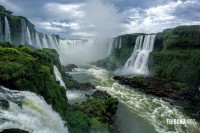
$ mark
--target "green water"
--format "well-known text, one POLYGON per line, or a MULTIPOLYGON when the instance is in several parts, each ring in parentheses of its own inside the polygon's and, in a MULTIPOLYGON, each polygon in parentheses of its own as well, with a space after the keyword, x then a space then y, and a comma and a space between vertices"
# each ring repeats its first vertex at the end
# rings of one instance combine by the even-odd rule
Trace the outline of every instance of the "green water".
POLYGON ((116 98, 120 101, 119 108, 117 114, 117 119, 116 121, 121 132, 122 133, 149 133, 153 132, 164 133, 200 133, 200 123, 196 122, 195 124, 179 125, 171 125, 167 124, 167 119, 191 119, 190 117, 183 113, 183 110, 181 108, 173 106, 167 102, 162 100, 162 99, 147 95, 132 88, 126 87, 128 86, 121 85, 112 79, 113 74, 103 69, 96 67, 83 67, 75 70, 74 72, 70 73, 75 79, 81 82, 89 82, 97 86, 97 89, 107 91, 111 95, 116 98))

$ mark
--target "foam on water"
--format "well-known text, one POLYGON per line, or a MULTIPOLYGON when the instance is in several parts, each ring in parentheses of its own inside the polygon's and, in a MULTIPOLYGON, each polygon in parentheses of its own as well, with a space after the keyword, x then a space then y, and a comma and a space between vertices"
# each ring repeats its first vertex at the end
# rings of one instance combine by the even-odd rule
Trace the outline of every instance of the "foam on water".
POLYGON ((168 102, 164 101, 160 98, 156 98, 152 96, 147 95, 131 88, 119 84, 113 80, 112 80, 110 75, 108 71, 105 70, 100 68, 92 67, 93 68, 88 68, 86 69, 82 68, 76 69, 76 71, 93 75, 95 78, 90 81, 94 84, 96 84, 98 89, 106 91, 114 97, 118 99, 122 103, 130 109, 132 113, 141 117, 147 121, 154 127, 157 132, 162 133, 183 133, 181 132, 195 133, 200 132, 200 125, 199 123, 192 125, 167 125, 166 119, 189 119, 189 117, 181 112, 179 108, 176 107, 169 104, 168 102))
POLYGON ((43 98, 33 93, 24 91, 18 92, 20 91, 12 91, 7 89, 7 88, 0 86, 1 91, 0 92, 0 98, 3 99, 7 100, 9 103, 9 108, 7 109, 2 109, 0 106, 0 131, 2 131, 5 129, 13 128, 17 128, 28 131, 28 132, 33 133, 68 133, 68 129, 64 125, 64 123, 59 115, 54 111, 53 111, 52 107, 45 102, 43 98))

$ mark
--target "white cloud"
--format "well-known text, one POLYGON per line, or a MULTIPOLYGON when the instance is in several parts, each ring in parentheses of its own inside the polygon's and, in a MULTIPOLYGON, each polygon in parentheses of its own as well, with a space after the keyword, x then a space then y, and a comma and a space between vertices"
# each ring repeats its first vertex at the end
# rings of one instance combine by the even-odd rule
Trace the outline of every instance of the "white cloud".
POLYGON ((54 27, 62 28, 69 29, 76 30, 80 29, 80 27, 78 23, 73 22, 69 23, 64 22, 60 23, 62 22, 51 22, 51 26, 54 27))
POLYGON ((20 7, 16 5, 11 2, 9 1, 11 0, 0 0, 0 5, 2 5, 6 7, 8 9, 12 11, 17 12, 21 11, 21 8, 20 7))
POLYGON ((48 14, 50 16, 53 18, 54 17, 62 19, 68 19, 81 18, 84 14, 84 13, 81 9, 84 4, 80 3, 65 4, 57 3, 47 3, 46 5, 45 3, 44 9, 48 14))
POLYGON ((134 8, 130 10, 123 13, 123 15, 129 15, 129 21, 126 25, 125 23, 124 26, 126 29, 127 30, 123 33, 132 33, 136 32, 151 33, 162 31, 162 30, 170 27, 174 27, 183 23, 184 22, 180 20, 172 13, 174 12, 176 7, 183 3, 183 2, 179 0, 175 2, 171 1, 164 5, 160 5, 155 7, 153 7, 146 9, 134 8))

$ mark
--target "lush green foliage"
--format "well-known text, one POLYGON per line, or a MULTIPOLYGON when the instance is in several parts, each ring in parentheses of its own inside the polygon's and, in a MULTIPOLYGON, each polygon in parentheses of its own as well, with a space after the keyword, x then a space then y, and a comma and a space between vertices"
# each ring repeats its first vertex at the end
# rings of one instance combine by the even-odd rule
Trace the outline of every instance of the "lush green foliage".
POLYGON ((116 126, 114 123, 115 118, 114 117, 117 109, 118 101, 118 100, 113 98, 103 99, 96 98, 92 99, 89 99, 86 101, 80 104, 74 105, 68 108, 67 114, 68 116, 66 118, 70 132, 73 133, 80 133, 92 131, 98 131, 107 133, 108 132, 116 132, 116 126))
POLYGON ((10 89, 31 91, 39 95, 44 97, 48 104, 52 105, 53 109, 57 111, 67 123, 69 129, 71 133, 80 133, 87 132, 92 129, 97 129, 107 131, 113 131, 116 129, 112 124, 105 120, 109 120, 111 116, 106 115, 107 112, 110 112, 114 114, 117 108, 118 101, 114 98, 104 99, 95 99, 89 100, 79 105, 72 106, 67 103, 66 90, 58 84, 60 83, 56 81, 53 71, 53 65, 56 65, 61 73, 64 80, 67 86, 67 82, 76 82, 72 78, 68 81, 69 76, 61 69, 61 65, 59 60, 59 56, 55 50, 49 49, 35 50, 31 49, 26 46, 14 47, 8 43, 0 43, 0 52, 1 56, 0 61, 0 84, 10 88, 10 89))
POLYGON ((155 51, 151 53, 149 60, 149 64, 150 70, 151 71, 153 72, 155 76, 166 79, 170 81, 176 81, 186 83, 192 87, 196 88, 199 86, 200 76, 200 49, 199 51, 200 45, 200 26, 198 25, 194 25, 192 26, 180 26, 173 29, 169 29, 165 30, 162 32, 157 34, 155 42, 155 51))
POLYGON ((182 49, 191 48, 200 48, 200 25, 191 25, 189 26, 180 26, 173 29, 169 29, 165 30, 162 32, 157 34, 156 39, 155 46, 159 48, 161 48, 163 45, 164 49, 184 48, 182 49))
POLYGON ((158 52, 153 52, 150 57, 149 62, 149 66, 151 71, 158 77, 166 79, 170 81, 176 81, 186 83, 191 86, 197 88, 199 84, 200 78, 200 50, 181 50, 175 49, 177 50, 173 50, 169 51, 170 50, 165 50, 158 52))
POLYGON ((62 117, 66 114, 63 113, 67 106, 66 91, 63 87, 60 86, 58 82, 56 82, 54 73, 53 72, 53 67, 51 59, 48 55, 44 53, 37 50, 32 50, 25 46, 23 46, 18 48, 10 47, 0 47, 0 52, 1 56, 0 61, 0 84, 8 87, 12 89, 20 90, 24 90, 33 92, 44 97, 44 98, 54 109, 60 113, 62 117))

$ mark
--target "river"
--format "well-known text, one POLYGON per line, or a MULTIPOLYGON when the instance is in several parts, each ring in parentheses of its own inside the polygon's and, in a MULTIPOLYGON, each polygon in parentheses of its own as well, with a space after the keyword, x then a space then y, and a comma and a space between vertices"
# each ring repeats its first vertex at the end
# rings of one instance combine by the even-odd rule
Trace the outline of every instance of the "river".
POLYGON ((156 133, 154 132, 161 133, 200 133, 200 123, 196 122, 192 124, 182 125, 171 125, 167 124, 167 119, 192 119, 187 115, 186 115, 181 107, 171 105, 166 101, 159 98, 153 96, 147 95, 132 88, 122 85, 121 85, 112 79, 113 75, 114 74, 104 69, 92 66, 88 66, 84 67, 80 67, 74 71, 69 74, 75 79, 81 83, 87 82, 91 83, 97 87, 97 89, 106 91, 113 97, 117 98, 120 102, 118 107, 117 114, 116 122, 121 133, 156 133))

